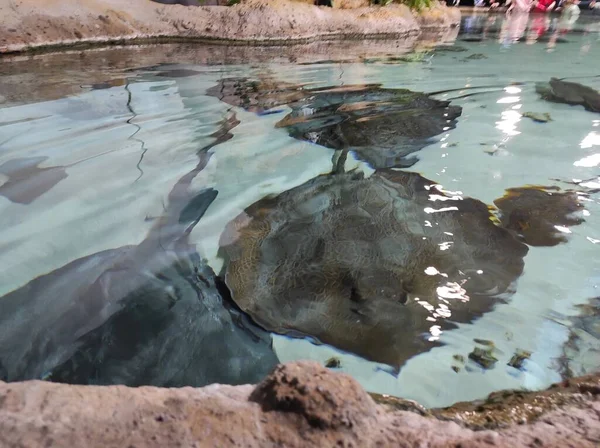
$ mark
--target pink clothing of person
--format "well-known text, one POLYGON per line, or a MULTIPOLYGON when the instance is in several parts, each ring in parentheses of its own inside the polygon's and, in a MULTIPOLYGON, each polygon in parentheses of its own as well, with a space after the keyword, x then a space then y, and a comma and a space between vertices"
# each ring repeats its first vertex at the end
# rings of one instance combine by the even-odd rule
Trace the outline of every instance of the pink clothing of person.
POLYGON ((509 12, 526 12, 528 13, 531 9, 533 5, 533 0, 514 0, 509 8, 509 12))
POLYGON ((555 4, 555 0, 537 0, 537 3, 534 9, 534 12, 548 12, 553 9, 553 8, 555 4))

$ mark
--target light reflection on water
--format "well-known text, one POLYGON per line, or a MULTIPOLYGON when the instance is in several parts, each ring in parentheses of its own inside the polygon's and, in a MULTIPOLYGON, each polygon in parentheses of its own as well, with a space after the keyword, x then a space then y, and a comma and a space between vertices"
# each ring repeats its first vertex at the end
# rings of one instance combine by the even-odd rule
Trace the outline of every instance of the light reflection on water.
MULTIPOLYGON (((85 84, 70 97, 0 109, 0 248, 0 288, 3 295, 77 259, 109 249, 140 244, 166 210, 180 180, 198 163, 197 150, 213 143, 223 120, 233 114, 240 123, 229 131, 233 136, 213 148, 205 167, 190 180, 189 196, 211 186, 219 193, 198 224, 190 229, 189 238, 217 273, 224 261, 217 254, 221 232, 228 223, 259 199, 289 190, 331 170, 332 150, 289 137, 277 124, 292 110, 286 105, 278 106, 275 114, 256 114, 204 94, 225 78, 272 75, 277 82, 314 87, 382 83, 385 88, 405 88, 419 92, 447 91, 436 96, 463 108, 456 130, 445 126, 430 145, 414 154, 419 160, 410 169, 435 182, 427 188, 429 205, 422 209, 429 217, 419 225, 432 230, 437 224, 436 217, 459 211, 463 198, 472 197, 491 205, 508 188, 529 185, 557 185, 565 190, 573 186, 550 179, 576 180, 583 189, 598 189, 600 135, 594 130, 600 123, 594 114, 579 107, 543 102, 535 92, 534 83, 564 76, 598 89, 600 81, 590 62, 600 59, 600 47, 594 21, 570 24, 544 17, 478 17, 466 20, 456 45, 465 48, 466 52, 436 52, 420 61, 391 63, 382 56, 369 61, 306 65, 261 63, 256 65, 214 66, 197 65, 179 66, 177 70, 197 70, 191 77, 156 77, 150 70, 119 74, 126 82, 110 82, 106 85, 85 84), (539 124, 523 116, 525 112, 550 113, 553 121, 539 124)), ((464 281, 451 281, 438 265, 425 265, 423 274, 440 280, 434 298, 412 297, 412 301, 423 309, 427 327, 424 343, 442 343, 410 360, 395 377, 384 366, 342 353, 329 346, 275 335, 274 347, 281 361, 309 357, 323 362, 332 355, 342 358, 342 370, 353 374, 370 390, 406 396, 434 406, 479 397, 492 390, 509 387, 542 387, 560 378, 555 364, 569 332, 549 318, 552 313, 575 314, 573 306, 597 295, 600 279, 598 194, 584 197, 586 221, 577 226, 554 225, 556 231, 567 236, 569 242, 552 247, 530 247, 515 295, 477 320, 448 329, 440 322, 453 320, 455 302, 468 303, 481 298, 469 296, 464 281), (493 341, 500 361, 489 371, 471 362, 452 371, 453 355, 469 355, 477 338, 493 341), (522 372, 505 365, 518 348, 534 353, 522 372)), ((449 254, 462 244, 448 228, 436 250, 449 254)), ((374 171, 351 154, 345 164, 346 171, 356 167, 369 175, 374 171)), ((318 113, 313 107, 298 108, 298 116, 311 117, 318 113)), ((495 273, 477 269, 469 275, 484 277, 495 273)))

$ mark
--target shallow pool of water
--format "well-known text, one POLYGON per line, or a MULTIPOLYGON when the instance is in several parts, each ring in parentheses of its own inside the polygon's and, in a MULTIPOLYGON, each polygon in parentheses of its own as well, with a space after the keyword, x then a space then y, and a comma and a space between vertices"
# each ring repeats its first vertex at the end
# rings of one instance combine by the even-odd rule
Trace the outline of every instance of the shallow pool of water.
MULTIPOLYGON (((553 77, 599 89, 600 23, 587 16, 568 24, 558 17, 466 16, 457 39, 436 48, 417 40, 412 52, 401 46, 377 50, 370 44, 343 57, 327 50, 295 63, 281 58, 277 48, 230 58, 225 48, 165 47, 93 50, 89 52, 17 58, 2 64, 0 79, 0 301, 0 375, 9 380, 40 378, 77 382, 175 385, 255 381, 278 360, 313 359, 355 376, 368 390, 414 399, 433 407, 476 398, 502 388, 542 388, 559 379, 577 353, 564 351, 578 306, 599 295, 600 273, 600 115, 581 106, 545 101, 538 90, 553 77), (547 203, 534 198, 521 205, 513 227, 492 204, 511 188, 545 186, 544 195, 566 199, 547 203), (359 304, 356 324, 333 306, 346 300, 359 304), (416 240, 429 238, 430 227, 445 237, 433 253, 416 240), (549 229, 535 226, 536 215, 551 225, 550 243, 535 243, 549 229), (407 172, 414 173, 407 193, 396 193, 407 172), (301 252, 312 244, 323 253, 317 261, 301 252), (423 298, 435 277, 436 302, 423 298), (362 173, 364 180, 345 180, 346 173, 362 173), (285 283, 278 267, 297 280, 285 283), (400 264, 390 269, 383 254, 400 264), (573 212, 576 218, 563 223, 564 214, 573 212), (263 252, 250 252, 260 239, 263 252), (479 274, 461 272, 463 264, 479 274), (381 297, 393 304, 378 306, 381 297), (477 287, 476 275, 486 279, 477 287)), ((600 341, 591 337, 592 351, 600 351, 600 341)))

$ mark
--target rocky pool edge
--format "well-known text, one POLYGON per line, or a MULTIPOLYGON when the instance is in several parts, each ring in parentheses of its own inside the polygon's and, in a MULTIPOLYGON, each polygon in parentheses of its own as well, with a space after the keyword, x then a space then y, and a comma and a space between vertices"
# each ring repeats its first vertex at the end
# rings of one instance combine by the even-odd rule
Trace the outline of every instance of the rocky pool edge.
POLYGON ((129 44, 167 42, 204 42, 234 45, 292 45, 322 41, 384 39, 402 39, 424 33, 443 32, 460 24, 460 11, 456 8, 449 8, 439 4, 421 12, 416 12, 403 5, 360 7, 348 9, 317 7, 306 3, 283 0, 245 0, 234 6, 187 7, 176 5, 161 5, 145 0, 131 0, 125 3, 118 0, 80 0, 76 2, 57 2, 30 0, 21 0, 17 2, 0 2, 0 55, 51 50, 77 48, 114 44, 129 44))
POLYGON ((332 371, 315 362, 302 361, 280 365, 258 385, 229 386, 216 384, 200 388, 174 388, 64 385, 40 381, 0 383, 0 446, 7 448, 61 446, 113 447, 220 446, 267 447, 273 446, 300 447, 338 446, 343 447, 500 447, 535 446, 554 447, 575 446, 583 448, 597 446, 600 439, 600 374, 569 380, 541 392, 502 391, 476 402, 458 404, 446 409, 428 410, 413 402, 382 395, 369 394, 350 376, 332 371))

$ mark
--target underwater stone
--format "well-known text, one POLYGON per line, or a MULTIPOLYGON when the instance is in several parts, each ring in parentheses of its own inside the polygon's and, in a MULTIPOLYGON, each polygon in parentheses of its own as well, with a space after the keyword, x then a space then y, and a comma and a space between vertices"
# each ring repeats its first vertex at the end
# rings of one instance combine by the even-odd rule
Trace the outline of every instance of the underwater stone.
POLYGON ((523 350, 518 349, 515 353, 511 358, 507 364, 508 365, 515 368, 520 370, 523 369, 523 365, 525 361, 531 357, 531 352, 523 350))
POLYGON ((491 350, 487 350, 479 348, 475 348, 469 355, 469 359, 473 360, 477 364, 481 367, 487 370, 493 368, 498 359, 491 354, 491 350))
POLYGON ((221 237, 221 245, 226 262, 226 282, 232 292, 232 299, 260 325, 275 332, 295 336, 309 335, 323 342, 372 360, 398 367, 415 354, 426 351, 434 345, 438 331, 453 326, 450 322, 468 322, 490 309, 496 298, 510 295, 514 281, 521 275, 527 247, 515 239, 511 233, 493 224, 486 205, 476 200, 459 196, 414 173, 380 170, 367 179, 357 173, 321 176, 276 197, 266 198, 251 206, 228 226, 221 237))
POLYGON ((524 117, 529 118, 536 122, 541 123, 546 123, 552 121, 553 121, 549 113, 524 112, 522 115, 524 117))
POLYGON ((341 366, 341 360, 337 357, 332 357, 325 361, 325 367, 330 368, 340 368, 341 366))

